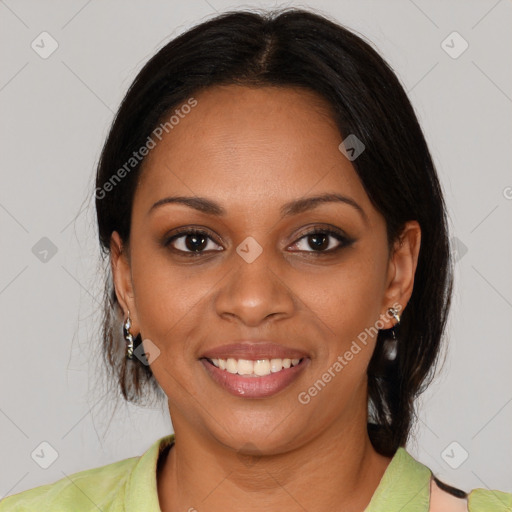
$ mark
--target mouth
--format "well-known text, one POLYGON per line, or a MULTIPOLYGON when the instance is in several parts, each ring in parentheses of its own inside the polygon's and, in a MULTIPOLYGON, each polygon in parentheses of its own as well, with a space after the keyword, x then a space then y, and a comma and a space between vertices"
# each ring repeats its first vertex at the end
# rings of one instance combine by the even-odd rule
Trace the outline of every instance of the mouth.
POLYGON ((210 358, 204 357, 200 360, 212 380, 222 388, 235 396, 247 398, 264 398, 272 396, 283 390, 296 380, 305 368, 309 365, 310 359, 306 357, 292 359, 288 358, 256 359, 257 360, 229 358, 210 358))

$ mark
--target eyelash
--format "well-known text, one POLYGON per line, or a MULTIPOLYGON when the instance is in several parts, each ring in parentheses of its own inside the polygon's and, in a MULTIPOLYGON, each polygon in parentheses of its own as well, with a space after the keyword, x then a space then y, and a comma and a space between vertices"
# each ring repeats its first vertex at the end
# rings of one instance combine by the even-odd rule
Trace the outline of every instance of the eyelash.
MULTIPOLYGON (((296 245, 300 241, 308 236, 318 234, 323 234, 331 236, 340 242, 340 245, 332 249, 320 251, 298 251, 312 254, 316 256, 331 255, 337 252, 344 247, 350 246, 355 240, 348 238, 340 231, 330 228, 321 228, 315 227, 301 235, 292 245, 296 245)), ((180 228, 173 235, 164 241, 164 247, 168 247, 171 243, 185 235, 190 235, 194 234, 203 236, 211 240, 218 245, 216 241, 211 237, 207 231, 195 228, 180 228)), ((198 257, 205 253, 205 250, 199 252, 185 251, 179 249, 171 248, 174 251, 186 257, 198 257)))

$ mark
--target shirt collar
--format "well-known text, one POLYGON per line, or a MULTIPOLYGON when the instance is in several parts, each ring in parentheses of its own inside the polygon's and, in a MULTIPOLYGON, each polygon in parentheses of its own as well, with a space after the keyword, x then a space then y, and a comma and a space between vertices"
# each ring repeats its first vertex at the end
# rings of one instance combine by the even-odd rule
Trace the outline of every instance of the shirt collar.
POLYGON ((125 491, 125 512, 155 512, 161 510, 159 502, 157 484, 157 465, 160 454, 170 445, 174 443, 174 434, 170 434, 155 441, 147 451, 141 456, 130 474, 125 491))
MULTIPOLYGON (((399 447, 390 461, 370 502, 364 512, 380 512, 392 510, 399 510, 403 512, 428 512, 430 497, 430 486, 431 470, 413 458, 403 447, 399 447)), ((151 446, 139 459, 132 471, 128 480, 125 491, 125 512, 151 512, 160 511, 157 484, 157 464, 161 453, 175 441, 175 434, 170 434, 155 441, 151 446)))
POLYGON ((403 447, 399 447, 385 471, 377 488, 374 493, 370 502, 364 512, 380 512, 394 510, 399 510, 403 512, 428 512, 430 499, 430 485, 431 473, 430 469, 413 458, 403 447))

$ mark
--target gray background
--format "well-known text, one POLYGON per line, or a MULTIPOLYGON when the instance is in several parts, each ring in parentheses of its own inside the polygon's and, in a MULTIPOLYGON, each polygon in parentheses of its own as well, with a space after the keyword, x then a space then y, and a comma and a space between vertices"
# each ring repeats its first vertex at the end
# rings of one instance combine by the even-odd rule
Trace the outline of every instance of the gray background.
MULTIPOLYGON (((245 4, 220 0, 162 1, 24 1, 0 0, 0 125, 2 145, 0 203, 1 240, 0 293, 1 328, 0 471, 0 497, 57 480, 72 473, 143 453, 157 438, 173 431, 167 409, 144 409, 121 404, 115 411, 112 403, 103 400, 97 352, 102 283, 98 268, 99 255, 92 198, 94 170, 107 129, 126 89, 145 61, 170 39, 195 24, 231 7, 278 5, 270 2, 245 4), (30 46, 34 40, 39 52, 51 50, 51 42, 44 30, 59 44, 57 50, 45 59, 30 46), (59 454, 46 470, 39 466, 52 462, 52 448, 40 443, 47 442, 59 454), (39 461, 33 452, 46 454, 39 461)), ((481 487, 512 491, 512 338, 512 175, 511 171, 512 93, 512 1, 327 1, 300 4, 291 2, 279 5, 310 6, 332 16, 371 41, 394 68, 410 96, 429 143, 447 199, 454 252, 457 256, 455 294, 448 332, 450 343, 443 370, 422 398, 416 437, 408 446, 408 451, 448 482, 466 489, 481 487), (464 48, 455 31, 470 45, 457 59, 450 56, 464 48)))

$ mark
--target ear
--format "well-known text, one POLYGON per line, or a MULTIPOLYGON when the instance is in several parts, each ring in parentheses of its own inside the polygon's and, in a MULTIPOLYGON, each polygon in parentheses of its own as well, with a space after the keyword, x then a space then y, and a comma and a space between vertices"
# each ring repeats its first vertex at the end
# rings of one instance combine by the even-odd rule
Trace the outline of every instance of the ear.
POLYGON ((400 316, 407 305, 412 294, 413 290, 415 273, 417 266, 421 242, 421 229, 417 221, 413 220, 406 223, 399 238, 395 244, 389 260, 386 289, 383 299, 383 311, 381 317, 385 323, 385 329, 392 328, 396 323, 395 319, 386 314, 387 310, 391 307, 396 307, 400 316))
POLYGON ((137 313, 135 305, 133 286, 131 274, 131 269, 126 247, 125 248, 118 232, 114 231, 111 236, 110 245, 110 258, 111 268, 115 290, 118 301, 123 311, 123 318, 126 319, 129 310, 130 315, 130 319, 132 326, 130 330, 134 337, 136 336, 139 331, 137 313))

